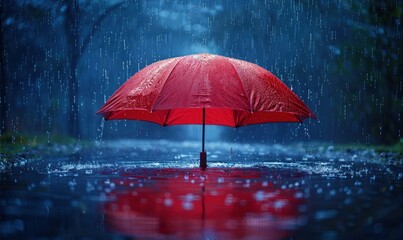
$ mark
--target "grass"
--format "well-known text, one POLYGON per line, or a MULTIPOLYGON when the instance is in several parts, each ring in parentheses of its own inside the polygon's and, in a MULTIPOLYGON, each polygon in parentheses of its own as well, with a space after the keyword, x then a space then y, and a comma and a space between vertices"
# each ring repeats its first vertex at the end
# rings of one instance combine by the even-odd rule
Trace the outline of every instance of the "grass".
POLYGON ((372 149, 377 152, 379 153, 386 152, 390 152, 395 153, 401 156, 403 156, 403 139, 399 139, 401 140, 395 144, 391 145, 374 145, 354 144, 338 144, 334 145, 335 149, 338 150, 349 150, 347 149, 354 150, 359 150, 372 149))
POLYGON ((333 148, 337 151, 357 151, 372 150, 379 154, 379 158, 380 162, 402 166, 403 164, 403 139, 400 139, 400 141, 394 144, 390 145, 375 145, 353 144, 335 144, 333 148))
POLYGON ((69 137, 61 135, 42 135, 44 134, 36 135, 17 135, 5 134, 0 137, 0 154, 6 156, 15 155, 23 152, 29 149, 38 148, 36 147, 45 146, 51 144, 72 145, 78 142, 76 139, 69 137))

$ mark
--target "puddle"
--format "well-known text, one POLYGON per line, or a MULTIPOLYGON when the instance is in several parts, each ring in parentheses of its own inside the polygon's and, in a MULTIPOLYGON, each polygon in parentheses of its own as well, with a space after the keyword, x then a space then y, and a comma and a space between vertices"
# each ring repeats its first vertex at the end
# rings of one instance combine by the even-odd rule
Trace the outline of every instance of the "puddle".
POLYGON ((0 237, 5 239, 18 238, 80 238, 95 239, 99 238, 198 239, 353 239, 361 236, 372 238, 398 239, 403 216, 399 208, 403 205, 402 183, 403 169, 397 166, 387 166, 368 160, 356 153, 352 157, 326 152, 320 155, 308 153, 301 147, 278 145, 271 146, 242 144, 211 144, 207 146, 209 153, 209 168, 203 172, 198 167, 198 144, 190 142, 146 141, 127 141, 105 142, 96 148, 79 152, 75 155, 29 160, 9 166, 2 165, 0 184, 0 237))

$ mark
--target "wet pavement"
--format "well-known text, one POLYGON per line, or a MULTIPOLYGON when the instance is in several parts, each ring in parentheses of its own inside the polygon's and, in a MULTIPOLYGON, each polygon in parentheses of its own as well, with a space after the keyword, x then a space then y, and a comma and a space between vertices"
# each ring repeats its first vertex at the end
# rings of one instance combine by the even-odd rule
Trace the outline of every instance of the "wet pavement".
POLYGON ((403 168, 397 165, 380 163, 378 154, 372 151, 336 151, 331 147, 295 145, 276 145, 213 143, 207 144, 209 167, 205 172, 198 168, 199 142, 137 141, 105 141, 92 148, 80 149, 69 155, 55 154, 55 149, 48 150, 53 153, 32 159, 19 158, 12 164, 0 166, 0 239, 254 239, 402 239, 403 217, 403 193, 402 188, 403 168))

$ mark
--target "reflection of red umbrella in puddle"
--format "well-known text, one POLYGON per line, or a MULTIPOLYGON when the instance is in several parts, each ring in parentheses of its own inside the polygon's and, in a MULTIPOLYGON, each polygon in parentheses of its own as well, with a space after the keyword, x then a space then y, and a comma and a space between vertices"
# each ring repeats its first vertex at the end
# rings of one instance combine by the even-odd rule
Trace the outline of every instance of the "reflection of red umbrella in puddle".
POLYGON ((297 209, 302 203, 302 198, 292 189, 280 189, 260 178, 260 172, 250 169, 234 170, 210 169, 205 172, 177 170, 173 171, 169 169, 163 171, 159 170, 157 174, 150 174, 154 176, 163 175, 163 177, 146 178, 144 182, 137 176, 129 176, 138 180, 118 180, 121 183, 131 185, 137 181, 142 182, 143 186, 128 190, 111 192, 111 197, 117 199, 112 202, 108 202, 104 205, 105 221, 112 230, 134 237, 157 238, 172 237, 176 239, 196 239, 208 237, 223 239, 241 239, 245 238, 274 239, 280 239, 286 237, 290 228, 296 227, 299 215, 297 209), (169 171, 179 173, 166 177, 169 171))
POLYGON ((315 118, 314 114, 305 105, 287 86, 271 73, 257 65, 244 61, 211 54, 198 54, 168 59, 151 64, 134 75, 112 95, 97 113, 102 115, 106 120, 125 119, 148 121, 165 126, 184 124, 202 124, 202 151, 200 155, 200 167, 207 168, 206 155, 204 147, 205 124, 209 124, 238 127, 254 124, 278 122, 301 122, 308 117, 315 118))

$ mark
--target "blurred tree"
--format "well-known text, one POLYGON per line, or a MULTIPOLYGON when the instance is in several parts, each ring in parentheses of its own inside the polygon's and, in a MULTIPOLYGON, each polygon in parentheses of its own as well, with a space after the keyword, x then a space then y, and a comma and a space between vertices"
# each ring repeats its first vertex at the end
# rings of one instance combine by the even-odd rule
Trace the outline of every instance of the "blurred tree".
POLYGON ((403 43, 403 34, 401 24, 403 9, 403 2, 390 0, 386 1, 381 1, 369 0, 368 11, 369 23, 373 29, 367 31, 367 35, 369 35, 374 39, 373 44, 373 53, 361 55, 367 60, 365 68, 372 76, 376 82, 375 87, 377 91, 375 94, 378 95, 379 103, 373 111, 379 114, 377 121, 378 126, 372 124, 371 132, 375 133, 379 132, 379 138, 382 143, 395 143, 401 136, 401 132, 403 129, 403 125, 400 119, 403 112, 403 59, 402 55, 403 43))
POLYGON ((68 119, 70 123, 69 126, 69 133, 74 137, 79 137, 80 133, 80 123, 78 103, 79 89, 79 81, 77 75, 77 66, 83 52, 87 47, 92 36, 100 29, 100 25, 109 14, 124 4, 124 2, 116 3, 106 8, 98 17, 95 21, 90 30, 82 39, 80 29, 80 16, 85 15, 80 8, 78 0, 64 0, 66 9, 64 12, 64 24, 68 47, 69 73, 68 87, 69 97, 69 102, 68 119))
POLYGON ((61 24, 62 17, 60 13, 60 2, 52 4, 48 1, 38 1, 21 0, 17 1, 3 1, 3 43, 6 73, 5 95, 7 99, 7 130, 14 134, 19 132, 32 133, 40 133, 55 130, 59 133, 67 134, 65 130, 66 123, 64 114, 66 94, 65 87, 66 72, 65 41, 61 24), (46 110, 55 99, 58 104, 58 112, 51 116, 46 110))
POLYGON ((342 53, 337 60, 344 73, 350 75, 349 82, 345 82, 344 89, 346 94, 344 104, 351 113, 353 118, 358 120, 364 132, 370 133, 369 139, 376 142, 388 144, 396 142, 400 138, 403 127, 401 120, 401 115, 403 111, 403 62, 402 53, 403 45, 401 25, 403 6, 402 1, 386 0, 382 1, 374 0, 352 1, 349 10, 351 14, 358 13, 349 18, 347 23, 353 33, 347 42, 341 43, 342 53))
POLYGON ((0 135, 4 134, 7 130, 7 110, 8 106, 7 95, 7 86, 6 71, 4 57, 3 36, 3 27, 4 17, 5 19, 3 12, 3 4, 0 0, 0 16, 1 20, 0 31, 0 69, 1 73, 0 78, 0 135))
POLYGON ((331 55, 331 67, 323 70, 331 83, 325 102, 333 105, 330 109, 334 110, 334 119, 328 118, 327 121, 333 121, 334 128, 339 136, 335 136, 334 140, 364 141, 370 143, 383 143, 387 144, 395 142, 402 137, 403 126, 400 121, 403 108, 403 67, 402 50, 403 46, 401 25, 402 15, 402 1, 388 0, 373 0, 353 1, 347 0, 329 1, 294 0, 303 4, 306 12, 310 13, 312 22, 318 22, 322 30, 320 34, 324 46, 327 46, 331 55))
MULTIPOLYGON (((48 99, 53 95, 47 91, 44 97, 41 89, 51 90, 53 85, 58 83, 51 83, 55 74, 59 79, 61 74, 67 72, 67 87, 54 95, 58 100, 63 91, 67 92, 68 98, 68 133, 77 138, 80 134, 78 108, 79 95, 78 64, 83 52, 88 46, 92 38, 99 30, 101 24, 110 13, 122 6, 126 2, 122 1, 112 3, 108 1, 94 5, 91 1, 65 0, 55 2, 49 1, 19 0, 20 1, 1 2, 1 17, 2 21, 1 30, 1 99, 1 112, 0 120, 2 133, 9 126, 8 117, 12 115, 16 118, 16 122, 34 131, 42 128, 56 116, 48 116, 42 112, 46 106, 41 105, 38 99, 48 99), (16 95, 20 94, 21 98, 6 99, 9 94, 16 95), (32 104, 32 98, 37 98, 36 106, 26 106, 32 104), (98 13, 93 15, 92 11, 96 10, 103 9, 98 13), (66 67, 64 53, 66 53, 68 63, 66 67), (3 29, 7 30, 7 35, 3 36, 3 29), (64 29, 65 37, 59 32, 64 29), (6 114, 12 109, 13 114, 6 114), (7 54, 7 62, 4 62, 7 54), (6 80, 9 74, 10 80, 6 80), (28 95, 28 91, 34 94, 28 95), (18 105, 24 106, 18 109, 18 105), (22 115, 26 117, 17 117, 22 115)), ((14 128, 18 130, 17 126, 13 123, 14 128)))

